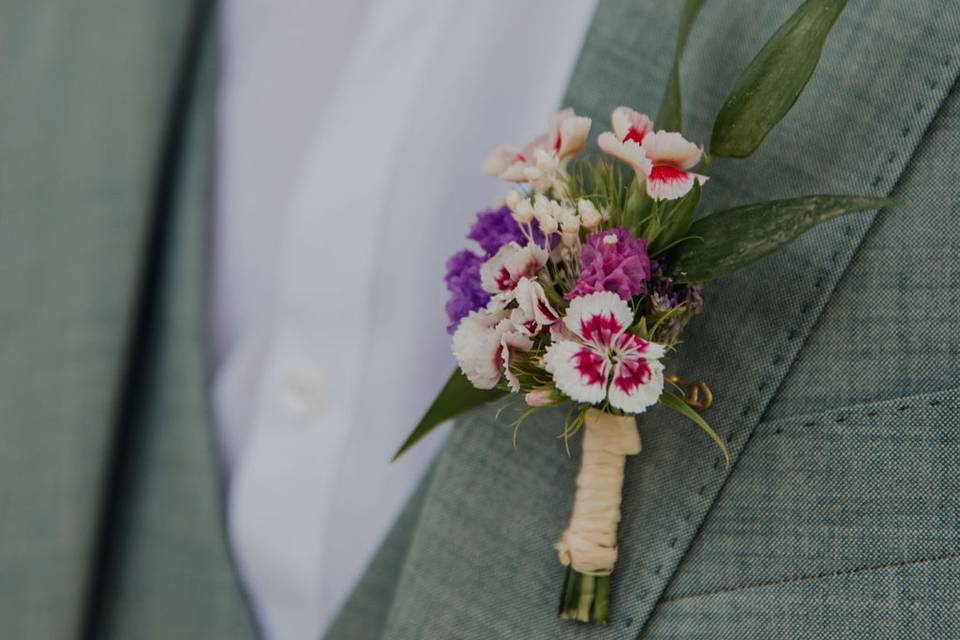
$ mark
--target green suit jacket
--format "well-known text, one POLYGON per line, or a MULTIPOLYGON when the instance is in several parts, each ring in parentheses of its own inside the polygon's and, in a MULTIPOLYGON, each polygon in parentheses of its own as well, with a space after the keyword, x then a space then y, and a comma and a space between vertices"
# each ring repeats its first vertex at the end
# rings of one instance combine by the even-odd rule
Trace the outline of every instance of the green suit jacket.
MULTIPOLYGON (((563 414, 543 413, 525 423, 514 451, 509 427, 484 409, 463 418, 332 628, 329 638, 947 638, 960 636, 960 419, 960 231, 958 225, 960 126, 960 10, 953 0, 852 0, 828 42, 819 70, 795 108, 752 159, 715 163, 704 196, 708 208, 809 193, 895 194, 913 201, 909 209, 852 216, 820 227, 778 255, 706 288, 706 314, 694 320, 669 370, 709 382, 718 401, 707 415, 734 454, 729 468, 699 430, 659 410, 640 420, 644 451, 628 462, 619 564, 612 580, 611 624, 597 629, 555 619, 562 571, 552 547, 569 514, 578 451, 568 459, 557 438, 563 414)), ((187 0, 0 2, 0 487, 0 638, 242 638, 256 635, 228 554, 207 404, 203 293, 213 82, 210 3, 187 0)), ((653 113, 669 72, 678 8, 647 0, 601 0, 565 101, 603 126, 619 103, 653 113)), ((682 68, 687 135, 702 141, 735 76, 800 1, 708 0, 690 36, 682 68)), ((397 425, 398 442, 411 425, 397 425)))
POLYGON ((251 638, 255 636, 228 554, 207 404, 203 292, 214 78, 211 3, 188 0, 54 0, 42 2, 0 2, 0 424, 0 639, 37 640, 76 638, 251 638))

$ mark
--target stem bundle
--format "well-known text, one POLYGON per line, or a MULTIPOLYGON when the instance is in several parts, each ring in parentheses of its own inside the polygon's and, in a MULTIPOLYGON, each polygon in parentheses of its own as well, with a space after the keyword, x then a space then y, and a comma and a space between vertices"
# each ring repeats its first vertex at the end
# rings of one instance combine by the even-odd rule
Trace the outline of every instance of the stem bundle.
POLYGON ((577 477, 577 488, 570 522, 556 546, 561 561, 567 568, 559 614, 561 618, 603 624, 607 619, 609 588, 609 575, 613 569, 617 554, 617 529, 621 516, 620 507, 624 468, 626 456, 640 452, 640 442, 634 416, 617 416, 590 408, 585 416, 581 469, 577 477))

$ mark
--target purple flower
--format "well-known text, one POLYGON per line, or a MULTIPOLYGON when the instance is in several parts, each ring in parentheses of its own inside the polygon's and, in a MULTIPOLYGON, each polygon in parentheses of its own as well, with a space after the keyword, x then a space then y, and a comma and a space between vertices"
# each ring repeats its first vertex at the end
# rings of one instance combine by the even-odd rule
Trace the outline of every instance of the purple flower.
MULTIPOLYGON (((498 209, 491 209, 483 211, 477 214, 477 220, 468 234, 468 238, 476 241, 488 257, 493 256, 504 245, 512 241, 524 247, 527 243, 526 237, 507 206, 503 206, 498 209)), ((535 243, 543 245, 543 235, 535 221, 533 221, 533 232, 535 243)))
POLYGON ((446 265, 447 273, 445 280, 450 294, 450 298, 445 306, 450 322, 447 332, 453 334, 462 319, 472 311, 483 307, 490 301, 490 296, 481 286, 480 268, 487 259, 467 250, 462 250, 449 258, 446 265))
POLYGON ((568 300, 591 293, 611 290, 626 301, 645 291, 647 281, 651 274, 651 263, 647 253, 647 241, 633 236, 626 228, 618 227, 589 235, 582 249, 580 260, 580 273, 576 286, 565 295, 568 300))
POLYGON ((675 343, 691 318, 702 311, 703 303, 700 287, 692 284, 676 284, 665 272, 665 259, 655 259, 652 264, 652 272, 648 286, 647 296, 642 300, 639 311, 644 315, 661 315, 680 305, 684 305, 684 310, 669 317, 660 327, 655 338, 659 342, 665 344, 675 343))
MULTIPOLYGON (((486 306, 491 296, 483 289, 479 272, 482 265, 505 245, 511 242, 515 242, 522 247, 528 244, 527 239, 508 207, 504 206, 497 209, 491 209, 479 212, 477 218, 467 237, 477 242, 485 254, 480 256, 468 250, 461 251, 452 256, 447 263, 447 274, 445 278, 450 297, 445 307, 450 321, 448 332, 453 334, 461 320, 472 311, 486 306)), ((531 225, 535 243, 542 245, 545 238, 534 220, 531 225)))

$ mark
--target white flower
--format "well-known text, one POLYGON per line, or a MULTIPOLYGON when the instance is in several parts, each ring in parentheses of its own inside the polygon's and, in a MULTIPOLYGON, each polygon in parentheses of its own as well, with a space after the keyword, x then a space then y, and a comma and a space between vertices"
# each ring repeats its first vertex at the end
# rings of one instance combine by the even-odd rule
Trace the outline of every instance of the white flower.
POLYGON ((603 216, 593 203, 589 200, 581 198, 577 204, 578 211, 582 225, 589 230, 594 230, 602 223, 603 216))
POLYGON ((494 330, 500 337, 500 364, 512 392, 519 392, 520 388, 519 381, 510 368, 510 362, 513 355, 516 351, 529 351, 533 346, 533 342, 530 336, 522 327, 517 325, 511 318, 500 322, 494 330))
POLYGON ((534 217, 534 209, 530 199, 524 198, 517 202, 516 207, 511 207, 514 219, 519 223, 524 224, 529 223, 534 217))
POLYGON ((463 373, 474 386, 481 389, 490 389, 496 386, 502 374, 501 339, 495 328, 506 316, 506 312, 493 313, 485 309, 471 312, 467 317, 462 319, 453 337, 453 353, 463 373))
POLYGON ((535 280, 525 277, 520 279, 514 290, 514 298, 518 305, 514 312, 514 322, 521 325, 531 334, 537 334, 542 328, 555 324, 559 319, 559 314, 550 303, 541 284, 535 280))
POLYGON ((560 227, 564 233, 575 232, 573 233, 579 232, 581 224, 581 220, 574 209, 565 205, 560 208, 559 213, 560 227))
POLYGON ((670 200, 681 198, 691 190, 695 179, 702 185, 708 178, 703 175, 687 171, 700 161, 703 152, 701 148, 683 138, 681 134, 674 132, 658 131, 645 137, 642 144, 642 149, 652 166, 647 178, 646 188, 649 195, 656 200, 666 199, 670 200))
POLYGON ((483 166, 484 172, 512 182, 535 182, 540 186, 545 186, 544 191, 555 183, 556 170, 564 170, 568 161, 584 148, 591 124, 591 119, 575 115, 573 109, 568 108, 549 116, 546 132, 537 136, 522 149, 510 146, 498 146, 487 158, 483 166))
POLYGON ((595 404, 607 399, 613 407, 629 413, 640 413, 657 402, 663 390, 663 365, 658 361, 664 354, 663 346, 643 339, 627 331, 633 320, 633 314, 628 303, 614 293, 604 291, 576 298, 571 303, 563 320, 566 331, 552 329, 553 342, 547 349, 544 359, 545 369, 552 374, 557 388, 575 401, 595 404))
POLYGON ((559 314, 550 303, 541 284, 535 280, 536 273, 544 264, 547 254, 542 248, 534 246, 520 247, 513 242, 503 248, 480 269, 484 286, 497 291, 486 308, 472 312, 462 320, 453 337, 453 352, 461 369, 473 385, 481 389, 492 389, 504 375, 512 391, 519 391, 519 381, 510 369, 511 358, 517 351, 529 351, 533 346, 532 337, 545 328, 559 322, 559 314), (507 309, 515 301, 517 306, 507 309))
POLYGON ((523 168, 528 162, 527 157, 521 149, 504 145, 494 149, 483 163, 483 172, 488 175, 495 176, 514 182, 522 182, 523 174, 523 168), (516 170, 510 171, 516 166, 516 170))
POLYGON ((566 108, 550 117, 548 121, 548 132, 552 137, 551 144, 562 166, 565 166, 568 161, 582 150, 586 144, 587 139, 592 122, 589 118, 577 116, 572 108, 566 108))
POLYGON ((624 141, 630 140, 638 144, 642 144, 644 137, 653 130, 653 123, 648 116, 624 106, 619 106, 612 112, 611 119, 613 130, 619 140, 624 141))
POLYGON ((535 161, 533 166, 524 167, 523 174, 525 179, 536 193, 544 193, 562 184, 558 178, 558 171, 560 167, 560 161, 555 152, 540 149, 535 152, 535 161))
POLYGON ((641 146, 647 135, 652 129, 653 123, 646 115, 622 106, 614 110, 611 117, 614 132, 604 132, 598 138, 598 144, 603 151, 627 164, 633 168, 639 179, 646 178, 651 168, 651 164, 641 146))
POLYGON ((512 321, 505 310, 493 311, 482 309, 473 312, 461 321, 453 337, 453 353, 463 373, 474 386, 481 389, 493 389, 505 373, 512 391, 519 391, 519 382, 509 369, 510 360, 515 351, 526 351, 532 348, 533 342, 527 332, 512 321))
POLYGON ((547 263, 548 255, 543 248, 531 243, 522 247, 515 242, 510 242, 501 247, 499 251, 482 265, 480 272, 482 288, 493 296, 494 301, 501 302, 503 307, 513 299, 513 291, 522 278, 536 278, 536 273, 547 263))
POLYGON ((533 207, 533 215, 536 219, 541 230, 544 234, 548 236, 558 231, 559 222, 556 216, 557 209, 554 201, 539 193, 535 195, 533 207))

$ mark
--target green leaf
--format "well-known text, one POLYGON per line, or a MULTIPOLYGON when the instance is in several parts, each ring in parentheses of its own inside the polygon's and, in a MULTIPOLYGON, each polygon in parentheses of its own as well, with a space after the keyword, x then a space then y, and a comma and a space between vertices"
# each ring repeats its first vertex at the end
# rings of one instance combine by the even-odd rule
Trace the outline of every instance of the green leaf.
POLYGON ((660 402, 668 408, 688 418, 700 427, 713 441, 720 449, 727 464, 730 462, 730 455, 725 445, 720 437, 698 413, 679 398, 665 391, 660 397, 660 402))
POLYGON ((711 214, 696 221, 689 230, 690 235, 699 237, 684 241, 669 252, 672 275, 680 282, 703 282, 741 269, 792 241, 815 225, 844 214, 860 211, 906 205, 905 201, 894 199, 847 196, 816 195, 791 199, 752 204, 711 214))
POLYGON ((743 158, 752 154, 772 129, 791 109, 812 75, 820 58, 825 41, 834 24, 846 5, 846 0, 807 0, 776 32, 739 77, 716 118, 713 129, 710 150, 713 155, 743 158))
POLYGON ((656 128, 672 131, 682 131, 682 105, 679 70, 682 54, 693 23, 703 4, 704 0, 685 0, 681 14, 673 63, 671 74, 655 120, 656 128))
POLYGON ((664 211, 661 215, 661 227, 658 234, 651 242, 648 253, 652 256, 656 256, 681 239, 687 236, 693 223, 694 212, 700 200, 701 194, 700 182, 695 180, 694 185, 689 193, 664 211))
POLYGON ((481 390, 474 387, 458 368, 453 373, 446 384, 416 427, 394 455, 391 460, 395 460, 440 424, 445 421, 483 404, 494 401, 506 395, 505 391, 497 389, 487 390, 481 390))
POLYGON ((646 192, 645 187, 636 179, 631 182, 627 192, 627 196, 619 223, 614 226, 626 227, 635 235, 640 235, 642 225, 649 221, 653 201, 646 192))

